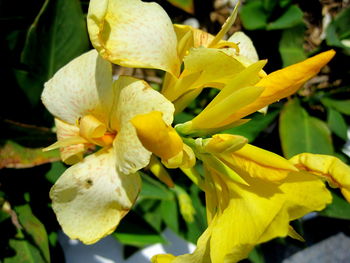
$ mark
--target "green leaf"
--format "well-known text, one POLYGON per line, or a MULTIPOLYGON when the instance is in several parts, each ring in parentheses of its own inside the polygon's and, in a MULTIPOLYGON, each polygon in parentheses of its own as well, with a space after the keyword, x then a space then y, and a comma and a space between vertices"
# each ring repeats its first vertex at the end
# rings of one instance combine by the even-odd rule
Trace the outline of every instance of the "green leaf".
POLYGON ((326 207, 323 211, 320 212, 320 215, 328 217, 336 218, 341 219, 346 219, 350 220, 350 204, 341 197, 340 197, 332 191, 331 192, 333 199, 332 203, 326 207))
POLYGON ((164 186, 164 185, 157 181, 153 179, 149 176, 145 174, 142 174, 142 189, 139 196, 139 200, 146 199, 155 199, 170 200, 172 199, 172 195, 171 191, 164 186))
POLYGON ((43 225, 32 213, 29 204, 15 207, 15 210, 18 216, 20 224, 23 226, 23 230, 18 230, 18 233, 15 239, 10 239, 9 244, 12 249, 16 252, 15 256, 5 259, 3 263, 33 263, 50 262, 50 256, 48 239, 46 231, 43 225))
POLYGON ((51 165, 51 169, 47 172, 45 176, 48 181, 53 184, 54 184, 61 175, 66 169, 66 166, 61 162, 53 162, 51 165))
POLYGON ((272 12, 275 7, 277 3, 277 1, 275 0, 263 0, 263 4, 264 8, 266 11, 267 12, 272 12))
POLYGON ((262 252, 259 246, 258 246, 254 248, 250 253, 248 257, 251 262, 254 263, 265 263, 265 260, 262 252))
POLYGON ((240 17, 242 21, 244 28, 248 30, 252 30, 263 29, 266 27, 268 18, 268 14, 265 10, 262 1, 252 1, 245 3, 242 7, 240 13, 240 17))
POLYGON ((326 124, 317 118, 311 117, 308 114, 301 106, 298 99, 294 99, 285 104, 280 116, 279 131, 283 153, 286 158, 290 158, 297 154, 305 152, 332 155, 334 152, 330 132, 326 124))
POLYGON ((19 220, 21 224, 25 230, 26 233, 29 234, 34 242, 40 249, 46 261, 50 262, 50 257, 48 239, 47 233, 44 226, 34 215, 31 210, 30 206, 27 204, 28 205, 24 205, 15 207, 15 210, 18 215, 19 220))
POLYGON ((270 111, 265 115, 260 113, 256 113, 253 117, 248 123, 223 131, 222 133, 227 133, 231 134, 240 135, 246 137, 250 143, 254 141, 260 133, 264 130, 274 121, 277 116, 279 112, 278 110, 273 110, 275 111, 270 111))
POLYGON ((287 67, 288 66, 304 60, 307 58, 307 57, 304 51, 303 46, 305 29, 306 28, 302 25, 285 30, 283 30, 281 39, 279 43, 279 51, 281 55, 283 63, 283 67, 287 67))
POLYGON ((348 139, 347 136, 347 130, 348 128, 344 118, 339 112, 331 108, 328 108, 328 116, 327 121, 328 125, 332 132, 333 132, 338 136, 344 140, 346 141, 348 139))
POLYGON ((278 19, 273 22, 269 23, 267 26, 267 30, 275 30, 291 28, 295 26, 303 23, 303 13, 301 9, 297 6, 295 5, 291 5, 286 11, 285 13, 281 15, 278 19))
POLYGON ((25 92, 33 105, 36 105, 39 101, 44 82, 51 78, 55 72, 76 57, 89 49, 89 41, 87 32, 85 19, 79 1, 75 0, 46 0, 41 10, 28 31, 24 49, 23 49, 21 62, 26 65, 29 71, 17 71, 17 76, 19 84, 25 92))
POLYGON ((350 100, 336 100, 325 97, 321 99, 321 102, 326 106, 334 109, 341 113, 348 115, 350 115, 350 100))
POLYGON ((131 211, 128 216, 126 220, 122 220, 116 231, 111 235, 125 245, 129 245, 141 247, 147 245, 158 243, 166 243, 166 241, 158 231, 157 231, 148 223, 142 217, 131 211))
POLYGON ((338 14, 335 18, 330 24, 327 28, 326 35, 326 41, 329 46, 333 46, 342 48, 346 49, 348 54, 350 54, 350 48, 348 45, 344 45, 343 39, 344 40, 350 40, 350 30, 349 26, 350 22, 350 7, 348 7, 338 14))
POLYGON ((195 13, 194 12, 194 1, 192 0, 166 0, 175 6, 191 14, 195 13))
POLYGON ((176 233, 178 233, 179 229, 179 216, 177 204, 174 194, 172 200, 162 200, 161 202, 160 209, 163 221, 164 221, 166 225, 176 233))
POLYGON ((27 148, 20 145, 12 141, 6 141, 5 145, 0 148, 0 168, 27 168, 47 163, 58 161, 60 158, 59 151, 55 150, 47 152, 43 152, 41 148, 27 148))

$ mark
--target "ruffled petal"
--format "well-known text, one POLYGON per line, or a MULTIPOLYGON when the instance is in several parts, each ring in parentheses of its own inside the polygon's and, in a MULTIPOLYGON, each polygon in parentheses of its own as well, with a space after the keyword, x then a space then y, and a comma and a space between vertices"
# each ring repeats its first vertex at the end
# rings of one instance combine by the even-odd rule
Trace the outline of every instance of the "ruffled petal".
POLYGON ((230 198, 228 205, 218 217, 211 236, 210 245, 211 263, 236 262, 246 257, 252 248, 258 244, 272 239, 276 237, 283 237, 287 235, 289 231, 289 222, 304 215, 309 212, 322 210, 326 204, 331 203, 331 196, 321 181, 317 178, 308 174, 294 172, 280 185, 272 184, 259 179, 251 178, 246 178, 249 184, 249 186, 234 183, 222 177, 220 179, 227 187, 229 192, 230 198))
MULTIPOLYGON (((78 143, 80 144, 74 144, 69 146, 63 147, 60 148, 60 152, 62 161, 70 165, 78 162, 82 160, 83 158, 83 154, 86 148, 86 145, 82 143, 78 143)), ((78 127, 74 125, 68 124, 56 118, 55 119, 55 123, 57 131, 57 137, 58 141, 63 140, 70 138, 75 138, 80 136, 79 133, 79 129, 78 127)))
POLYGON ((105 59, 117 64, 128 67, 138 67, 162 69, 174 75, 178 74, 180 65, 177 53, 177 40, 171 20, 163 9, 157 3, 146 3, 139 0, 91 0, 87 18, 89 34, 93 45, 105 59))
POLYGON ((89 156, 82 161, 67 169, 61 176, 52 188, 50 192, 50 197, 52 200, 52 207, 63 230, 70 238, 80 240, 86 244, 91 244, 95 242, 114 231, 120 221, 131 208, 140 190, 141 182, 138 174, 125 174, 115 171, 116 159, 112 150, 107 151, 98 152, 89 156))
POLYGON ((303 153, 295 156, 289 160, 298 168, 302 170, 305 170, 316 175, 320 176, 324 178, 329 182, 332 187, 339 187, 347 201, 350 202, 350 167, 344 163, 339 159, 333 156, 324 155, 307 153, 303 153))
POLYGON ((75 125, 79 118, 87 114, 93 115, 103 122, 107 120, 109 111, 113 101, 112 90, 112 73, 111 64, 101 58, 95 50, 92 50, 78 57, 62 68, 46 83, 42 95, 42 100, 47 109, 56 117, 70 124, 75 125))
POLYGON ((146 149, 139 140, 135 129, 131 122, 134 117, 140 114, 146 114, 154 111, 158 111, 162 113, 162 119, 166 125, 171 125, 173 119, 174 107, 172 103, 168 101, 165 97, 158 92, 152 89, 146 82, 129 77, 121 77, 117 82, 115 87, 120 90, 118 98, 118 102, 113 110, 112 118, 119 121, 116 123, 112 124, 118 132, 117 136, 113 144, 114 146, 117 158, 117 168, 124 173, 134 172, 144 167, 149 163, 151 152, 146 149))

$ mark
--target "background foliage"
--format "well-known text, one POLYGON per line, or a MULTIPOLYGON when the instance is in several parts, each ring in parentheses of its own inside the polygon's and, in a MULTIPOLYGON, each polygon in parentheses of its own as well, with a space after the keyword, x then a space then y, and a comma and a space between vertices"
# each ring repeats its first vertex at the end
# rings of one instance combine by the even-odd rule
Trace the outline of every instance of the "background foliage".
MULTIPOLYGON (((85 18, 88 5, 88 0, 36 0, 18 1, 0 0, 0 38, 2 65, 0 69, 2 88, 0 119, 0 262, 8 263, 15 262, 64 262, 63 254, 57 239, 57 232, 60 228, 50 207, 49 189, 67 167, 59 161, 58 151, 43 153, 40 149, 55 141, 52 117, 41 104, 40 97, 44 82, 51 78, 56 71, 71 60, 91 48, 87 34, 85 18)), ((350 9, 346 1, 324 0, 295 1, 291 0, 245 0, 241 8, 239 18, 231 31, 242 30, 252 38, 260 57, 270 59, 265 71, 270 72, 302 60, 313 54, 332 48, 337 51, 337 55, 319 75, 311 80, 294 96, 270 106, 266 115, 253 114, 251 122, 226 132, 245 136, 256 145, 283 155, 288 158, 300 152, 324 153, 337 156, 348 163, 350 150, 348 132, 350 120, 350 89, 348 64, 350 53, 350 9)), ((167 227, 193 243, 206 227, 203 193, 178 171, 170 170, 177 187, 170 189, 150 176, 146 170, 143 175, 143 188, 135 207, 126 217, 112 236, 126 245, 125 257, 145 245, 167 242, 161 233, 167 227), (186 214, 185 206, 194 206, 195 214, 186 214)), ((297 251, 340 231, 350 235, 350 207, 337 191, 333 191, 334 202, 317 216, 294 222, 294 227, 306 238, 304 243, 288 239, 276 239, 257 248, 247 261, 257 262, 277 262, 297 251)), ((234 1, 216 0, 158 0, 175 23, 181 23, 190 18, 195 18, 202 29, 212 33, 217 32, 232 9, 234 1)), ((176 117, 176 122, 182 122, 192 118, 216 93, 212 91, 205 91, 187 110, 176 117)), ((160 72, 138 70, 134 73, 151 80, 154 87, 159 87, 160 72)))

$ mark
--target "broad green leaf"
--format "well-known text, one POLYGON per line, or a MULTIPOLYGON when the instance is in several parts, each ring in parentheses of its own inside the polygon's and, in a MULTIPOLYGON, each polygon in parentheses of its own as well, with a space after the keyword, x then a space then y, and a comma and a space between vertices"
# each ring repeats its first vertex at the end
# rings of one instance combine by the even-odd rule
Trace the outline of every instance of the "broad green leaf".
POLYGON ((33 263, 50 262, 50 256, 48 239, 46 231, 43 225, 32 213, 29 204, 15 207, 16 212, 20 223, 24 230, 19 230, 16 238, 10 240, 9 243, 10 247, 16 251, 16 255, 10 258, 7 258, 3 261, 6 263, 33 263))
POLYGON ((192 0, 166 0, 175 6, 191 14, 195 13, 194 12, 194 1, 192 0))
POLYGON ((284 8, 290 4, 291 4, 292 0, 280 0, 278 1, 281 8, 284 8))
POLYGON ((300 25, 289 29, 283 30, 281 39, 279 43, 279 51, 281 55, 283 63, 283 67, 287 67, 288 66, 304 60, 307 58, 303 48, 304 37, 305 29, 304 25, 300 25))
POLYGON ((263 0, 263 4, 264 8, 267 12, 272 12, 275 7, 277 3, 277 1, 275 0, 263 0))
POLYGON ((350 100, 338 100, 332 99, 325 97, 321 99, 321 101, 325 106, 330 107, 336 110, 341 113, 348 115, 350 115, 350 100))
POLYGON ((47 152, 43 152, 41 148, 27 148, 20 145, 12 141, 7 141, 0 149, 0 168, 27 168, 47 163, 58 161, 60 158, 59 151, 55 150, 47 152))
POLYGON ((260 113, 256 113, 250 121, 242 125, 224 131, 221 133, 227 133, 231 134, 240 135, 246 137, 250 143, 254 141, 260 133, 264 130, 274 121, 277 116, 279 112, 278 110, 273 110, 275 111, 270 111, 265 115, 260 113))
POLYGON ((75 0, 46 0, 38 15, 29 29, 22 55, 21 62, 26 65, 27 71, 17 71, 16 73, 19 84, 27 95, 33 105, 37 105, 39 101, 44 82, 51 78, 55 72, 74 58, 86 51, 89 47, 89 42, 87 32, 85 19, 79 1, 75 0))
POLYGON ((285 157, 290 158, 297 154, 305 152, 332 155, 334 152, 330 132, 326 124, 317 118, 311 117, 308 114, 301 106, 298 99, 294 99, 285 104, 280 116, 279 131, 282 148, 285 157))
POLYGON ((131 211, 127 217, 126 220, 122 220, 116 231, 111 235, 125 245, 129 245, 141 247, 147 245, 158 243, 166 243, 166 241, 159 232, 154 229, 150 224, 145 221, 142 217, 131 211))
POLYGON ((45 261, 43 257, 37 247, 32 244, 32 243, 25 239, 23 234, 18 234, 15 239, 10 239, 9 242, 9 246, 14 250, 16 254, 15 255, 11 257, 5 258, 3 262, 6 263, 46 263, 49 261, 45 261))
POLYGON ((285 13, 281 15, 278 19, 272 22, 267 25, 267 30, 275 30, 291 28, 295 26, 303 23, 303 13, 301 9, 297 6, 295 5, 291 5, 286 11, 285 13))
POLYGON ((326 41, 329 46, 334 46, 338 47, 343 48, 347 50, 347 54, 350 54, 350 48, 348 45, 344 45, 344 40, 350 40, 350 30, 349 26, 350 22, 350 7, 348 7, 338 14, 335 18, 330 24, 327 28, 326 35, 326 41))
POLYGON ((66 170, 66 166, 61 162, 53 162, 51 165, 51 169, 47 172, 45 176, 48 181, 53 184, 55 183, 62 173, 66 170))
POLYGON ((336 218, 341 219, 346 219, 350 220, 350 204, 341 197, 336 194, 332 191, 331 191, 333 199, 332 203, 326 207, 323 211, 320 212, 320 215, 328 217, 336 218))
POLYGON ((139 200, 146 199, 152 199, 171 200, 172 198, 172 194, 169 189, 167 189, 164 185, 157 181, 153 179, 149 176, 145 174, 142 174, 142 189, 139 196, 139 200))
POLYGON ((161 202, 160 209, 163 221, 164 221, 166 225, 176 233, 178 233, 179 229, 179 220, 177 203, 175 199, 175 197, 174 195, 172 200, 162 200, 161 202))
POLYGON ((348 128, 344 118, 339 112, 331 108, 328 108, 328 114, 327 121, 328 125, 332 132, 333 132, 338 136, 344 140, 346 141, 348 139, 347 136, 347 132, 348 128))
POLYGON ((262 1, 252 1, 244 4, 241 9, 240 13, 240 17, 242 21, 244 28, 248 30, 252 30, 263 29, 266 27, 268 18, 268 14, 265 10, 262 1))

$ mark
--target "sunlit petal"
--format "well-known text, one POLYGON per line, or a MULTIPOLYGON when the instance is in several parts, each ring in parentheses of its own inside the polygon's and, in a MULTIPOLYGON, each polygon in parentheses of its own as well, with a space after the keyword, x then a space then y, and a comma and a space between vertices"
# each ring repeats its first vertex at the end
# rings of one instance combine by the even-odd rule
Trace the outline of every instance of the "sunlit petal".
POLYGON ((140 67, 161 69, 176 75, 178 74, 180 64, 177 54, 177 41, 171 20, 163 9, 157 3, 146 3, 139 0, 91 0, 87 17, 89 34, 93 45, 105 59, 117 64, 128 67, 140 67))
POLYGON ((116 165, 116 159, 112 150, 106 152, 98 152, 85 158, 84 161, 78 163, 67 169, 58 180, 51 190, 50 195, 53 202, 53 208, 57 216, 57 218, 65 233, 72 239, 78 239, 86 244, 90 244, 113 232, 119 223, 119 222, 131 208, 140 190, 140 177, 136 174, 122 174, 115 169, 116 165))
POLYGON ((113 144, 117 158, 117 168, 124 173, 134 172, 144 167, 149 163, 151 152, 146 149, 139 140, 135 129, 131 122, 131 119, 140 114, 146 114, 154 111, 158 111, 162 113, 162 119, 166 125, 170 125, 173 120, 174 106, 162 95, 150 87, 146 82, 129 77, 120 77, 115 85, 115 89, 119 89, 118 102, 113 109, 111 119, 117 120, 117 123, 112 123, 112 125, 118 132, 117 136, 113 144))
POLYGON ((112 86, 112 79, 111 64, 100 57, 95 49, 88 52, 78 57, 62 68, 46 83, 42 95, 42 101, 47 108, 53 115, 70 124, 75 125, 79 118, 87 114, 91 114, 98 118, 102 121, 106 121, 109 110, 112 104, 113 97, 111 88, 112 86))

